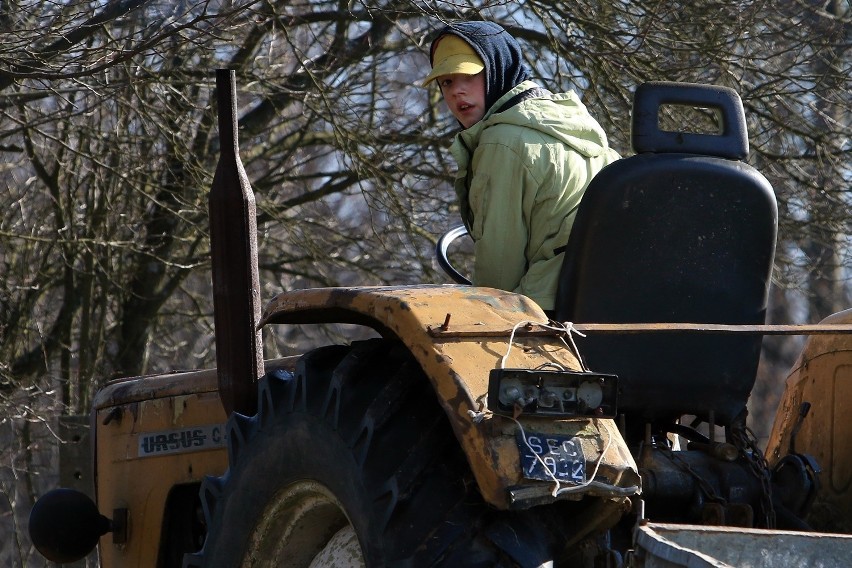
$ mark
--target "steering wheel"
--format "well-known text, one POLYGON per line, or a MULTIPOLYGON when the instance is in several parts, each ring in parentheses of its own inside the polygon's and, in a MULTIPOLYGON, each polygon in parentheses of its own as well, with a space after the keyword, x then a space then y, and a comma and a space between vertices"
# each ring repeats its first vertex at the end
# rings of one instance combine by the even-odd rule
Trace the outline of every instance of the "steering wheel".
POLYGON ((468 285, 472 285, 472 282, 458 271, 449 261, 447 255, 447 251, 450 245, 458 238, 468 234, 467 228, 463 225, 459 225, 450 229, 446 232, 438 239, 436 247, 436 255, 439 266, 452 280, 459 284, 468 285))

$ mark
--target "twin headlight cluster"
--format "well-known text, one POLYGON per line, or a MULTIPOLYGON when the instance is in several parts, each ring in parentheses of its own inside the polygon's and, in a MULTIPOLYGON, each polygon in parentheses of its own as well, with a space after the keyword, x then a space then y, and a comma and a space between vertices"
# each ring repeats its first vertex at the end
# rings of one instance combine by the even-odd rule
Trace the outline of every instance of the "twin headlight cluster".
POLYGON ((494 369, 490 372, 489 383, 489 406, 494 413, 513 416, 519 413, 561 418, 582 417, 613 418, 617 413, 617 377, 613 375, 595 373, 555 370, 509 369, 494 369))

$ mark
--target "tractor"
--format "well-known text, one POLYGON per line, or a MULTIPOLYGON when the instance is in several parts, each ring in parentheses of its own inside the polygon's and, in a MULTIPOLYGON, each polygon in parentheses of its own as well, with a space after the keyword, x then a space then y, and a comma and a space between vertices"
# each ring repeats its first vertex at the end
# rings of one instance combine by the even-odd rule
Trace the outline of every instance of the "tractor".
POLYGON ((852 309, 812 326, 764 324, 777 234, 776 195, 766 178, 746 163, 748 143, 743 105, 735 91, 723 87, 657 82, 638 86, 632 114, 633 156, 611 163, 593 179, 582 198, 565 252, 554 314, 516 293, 468 285, 446 257, 452 240, 466 231, 453 229, 437 245, 439 261, 460 284, 306 289, 284 292, 260 308, 254 196, 239 157, 234 72, 220 69, 217 81, 221 154, 209 196, 217 369, 118 379, 107 384, 96 397, 91 419, 96 501, 69 489, 54 489, 35 503, 29 530, 38 551, 54 562, 72 562, 98 546, 104 568, 139 566, 444 567, 837 566, 852 554, 852 455, 845 443, 852 428, 845 416, 852 404, 852 309), (803 334, 810 336, 788 380, 766 451, 761 451, 745 421, 764 335, 803 334), (265 325, 344 323, 372 328, 375 338, 321 347, 298 356, 265 361, 259 333, 265 325), (719 133, 663 130, 658 117, 666 105, 702 108, 719 119, 719 133))

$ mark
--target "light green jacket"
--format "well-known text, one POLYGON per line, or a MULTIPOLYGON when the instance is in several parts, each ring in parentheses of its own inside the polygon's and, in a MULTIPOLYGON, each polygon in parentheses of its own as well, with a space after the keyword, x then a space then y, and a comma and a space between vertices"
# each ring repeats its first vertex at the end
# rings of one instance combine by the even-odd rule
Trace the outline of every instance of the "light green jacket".
POLYGON ((530 98, 500 113, 494 112, 518 93, 538 86, 526 80, 508 92, 491 107, 482 120, 458 134, 450 150, 458 163, 455 186, 463 219, 475 243, 474 284, 517 292, 528 296, 546 310, 553 309, 558 277, 564 255, 559 249, 566 245, 581 196, 592 177, 604 166, 620 156, 608 146, 606 134, 573 92, 547 95, 543 98, 530 98))

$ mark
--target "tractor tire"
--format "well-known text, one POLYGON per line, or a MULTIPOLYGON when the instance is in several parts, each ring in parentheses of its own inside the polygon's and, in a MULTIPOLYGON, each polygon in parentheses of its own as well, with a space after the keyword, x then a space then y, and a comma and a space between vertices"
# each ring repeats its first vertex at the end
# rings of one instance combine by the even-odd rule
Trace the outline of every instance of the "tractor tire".
POLYGON ((268 374, 259 384, 258 414, 250 418, 234 413, 228 423, 229 470, 220 478, 208 477, 201 486, 201 502, 209 530, 201 552, 185 557, 185 567, 284 566, 306 568, 407 566, 526 567, 552 566, 554 543, 542 536, 550 532, 535 513, 497 511, 483 502, 464 456, 426 376, 404 346, 395 341, 376 339, 345 346, 327 346, 302 356, 295 375, 279 371, 268 374))

